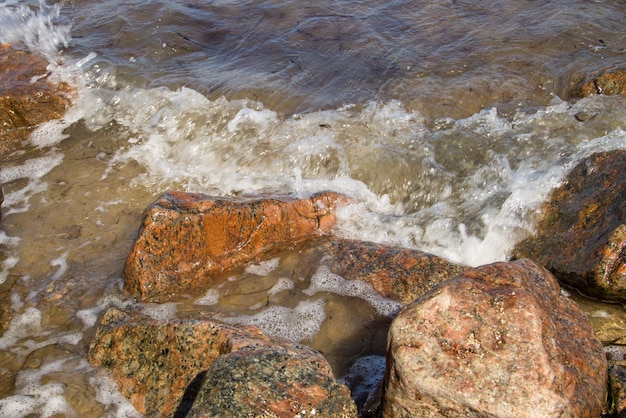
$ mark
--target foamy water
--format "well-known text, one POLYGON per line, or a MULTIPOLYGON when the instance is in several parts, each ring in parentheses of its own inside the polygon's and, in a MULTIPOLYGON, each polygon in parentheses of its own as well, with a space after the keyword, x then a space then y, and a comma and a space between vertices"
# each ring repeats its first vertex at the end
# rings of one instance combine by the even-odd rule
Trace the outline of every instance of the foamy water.
POLYGON ((63 119, 40 125, 23 148, 1 158, 0 179, 5 195, 0 226, 0 287, 6 308, 0 312, 0 416, 139 416, 108 380, 97 376, 84 358, 99 318, 108 307, 133 307, 158 320, 199 313, 229 322, 257 325, 269 334, 317 345, 347 381, 362 381, 360 397, 379 380, 385 325, 401 305, 380 297, 369 287, 330 273, 314 256, 308 270, 291 254, 253 264, 204 292, 164 304, 137 304, 121 292, 123 262, 133 243, 143 209, 167 188, 229 196, 277 191, 300 195, 332 189, 358 201, 339 210, 336 235, 421 249, 463 264, 477 265, 506 259, 513 245, 533 231, 538 209, 575 163, 594 152, 626 148, 626 99, 600 96, 574 101, 563 100, 575 76, 623 58, 624 10, 608 3, 535 5, 516 1, 490 8, 466 2, 398 4, 381 1, 366 5, 338 2, 302 8, 298 3, 237 3, 196 6, 166 0, 149 4, 84 2, 59 5, 5 1, 0 3, 0 40, 49 58, 51 77, 77 86, 76 100, 63 119), (54 292, 72 291, 70 297, 53 298, 54 292), (343 345, 336 344, 337 336, 346 337, 343 345))

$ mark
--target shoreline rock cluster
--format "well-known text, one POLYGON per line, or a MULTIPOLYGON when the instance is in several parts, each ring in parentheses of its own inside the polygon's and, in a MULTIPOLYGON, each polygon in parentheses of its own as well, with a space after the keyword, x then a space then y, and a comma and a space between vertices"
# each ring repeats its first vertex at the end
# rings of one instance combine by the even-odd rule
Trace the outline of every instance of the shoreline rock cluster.
MULTIPOLYGON (((300 200, 291 196, 251 197, 238 200, 169 191, 147 209, 137 242, 125 266, 125 289, 139 300, 159 302, 190 288, 211 286, 211 275, 269 256, 276 251, 313 243, 322 247, 331 271, 348 279, 365 281, 385 297, 407 304, 391 322, 387 345, 387 367, 383 381, 358 410, 346 385, 336 379, 325 357, 305 345, 266 336, 256 328, 232 326, 203 318, 157 320, 135 312, 113 308, 106 312, 89 347, 88 360, 111 377, 139 411, 151 416, 200 417, 231 415, 234 410, 253 416, 397 417, 468 416, 562 416, 593 417, 626 414, 626 362, 623 355, 609 361, 587 318, 559 288, 559 283, 602 300, 626 302, 626 182, 626 151, 598 153, 581 162, 545 206, 535 234, 515 247, 511 261, 471 269, 422 252, 396 247, 332 238, 336 206, 351 203, 351 198, 327 191, 300 200)), ((0 44, 0 155, 11 150, 41 123, 62 116, 71 100, 71 87, 48 83, 48 63, 42 58, 0 44)), ((571 90, 572 97, 594 94, 625 94, 626 79, 622 68, 610 68, 589 75, 571 90)))
MULTIPOLYGON (((580 163, 547 203, 536 235, 516 247, 516 260, 472 268, 459 266, 435 256, 403 248, 332 238, 336 208, 351 199, 328 191, 301 199, 271 196, 237 200, 168 191, 147 209, 136 245, 127 261, 126 290, 137 299, 161 303, 177 292, 196 285, 211 286, 206 277, 245 262, 262 260, 278 249, 288 249, 307 240, 325 250, 327 266, 349 280, 365 280, 384 296, 408 304, 392 321, 387 340, 387 367, 383 383, 358 411, 352 402, 334 402, 349 389, 335 379, 322 356, 296 364, 283 351, 288 343, 263 336, 254 344, 256 352, 234 351, 231 343, 221 343, 214 330, 190 337, 193 333, 172 331, 180 327, 223 327, 207 320, 191 319, 180 322, 149 320, 113 326, 110 317, 136 314, 108 313, 89 349, 89 360, 115 378, 122 392, 143 412, 167 417, 180 399, 180 390, 168 400, 169 410, 146 404, 145 399, 155 395, 162 403, 179 373, 188 373, 184 381, 200 380, 196 396, 189 409, 189 416, 218 416, 242 409, 255 416, 301 416, 314 410, 333 417, 362 416, 561 416, 598 417, 607 412, 608 364, 604 349, 584 314, 561 290, 555 276, 562 276, 556 261, 568 266, 587 260, 586 268, 576 280, 564 282, 585 293, 612 299, 623 297, 622 285, 626 271, 625 240, 616 231, 623 229, 626 150, 596 154, 580 163), (149 353, 165 351, 177 361, 186 355, 184 345, 164 341, 180 341, 184 335, 194 348, 197 340, 229 347, 196 368, 180 367, 161 356, 157 362, 149 353), (294 380, 283 374, 269 373, 267 367, 296 368, 294 380), (296 393, 317 393, 315 399, 302 400, 297 394, 284 392, 285 386, 302 389, 296 393), (117 345, 125 338, 129 347, 142 346, 139 352, 127 349, 122 356, 117 345), (326 389, 320 389, 320 378, 310 367, 325 370, 326 389), (133 344, 131 336, 149 325, 151 330, 133 344), (537 242, 543 240, 546 248, 556 248, 560 251, 550 257, 537 242), (152 346, 147 335, 161 336, 165 332, 174 332, 173 337, 155 338, 152 346), (252 387, 259 384, 254 376, 263 376, 263 393, 252 387), (523 257, 531 247, 539 263, 523 257), (237 254, 232 263, 221 258, 221 254, 237 254), (586 270, 600 273, 604 287, 586 270), (162 364, 160 373, 152 369, 154 364, 162 364), (139 386, 145 393, 137 402, 139 386), (267 359, 280 359, 281 367, 267 359), (241 391, 256 395, 234 396, 241 391), (184 246, 180 236, 193 245, 184 246), (282 396, 283 409, 276 406, 282 396), (311 378, 302 380, 302 372, 311 378)), ((610 399, 623 399, 616 376, 624 370, 614 363, 610 399)), ((259 338, 260 330, 229 328, 229 332, 251 333, 259 338)))

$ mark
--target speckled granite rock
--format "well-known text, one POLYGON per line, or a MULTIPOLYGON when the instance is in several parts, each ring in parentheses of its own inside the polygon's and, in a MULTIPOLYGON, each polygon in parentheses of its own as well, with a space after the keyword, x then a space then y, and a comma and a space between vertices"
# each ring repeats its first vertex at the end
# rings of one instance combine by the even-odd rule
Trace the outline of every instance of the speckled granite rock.
POLYGON ((287 350, 258 348, 239 350, 218 358, 207 371, 197 397, 189 413, 188 418, 232 416, 235 410, 237 416, 289 418, 315 416, 340 418, 357 416, 357 409, 346 386, 336 381, 322 356, 311 349, 301 346, 299 350, 287 350))
POLYGON ((595 336, 587 320, 572 301, 561 295, 557 281, 549 272, 527 259, 510 263, 498 263, 473 269, 436 287, 428 294, 406 307, 392 322, 388 342, 388 362, 382 408, 384 417, 488 416, 509 417, 599 417, 606 397, 607 363, 601 343, 595 336))
POLYGON ((58 85, 53 84, 48 81, 48 62, 41 57, 26 52, 13 49, 8 44, 2 44, 0 48, 0 153, 12 150, 21 141, 27 138, 36 125, 62 116, 70 102, 71 90, 69 86, 62 83, 58 85))
POLYGON ((125 266, 125 289, 140 300, 149 301, 162 301, 171 294, 195 286, 199 281, 206 286, 211 275, 255 258, 269 251, 290 246, 296 243, 316 238, 329 233, 335 223, 335 209, 338 204, 347 201, 347 197, 331 192, 321 192, 304 199, 276 195, 242 199, 215 198, 205 195, 171 191, 164 194, 146 209, 138 238, 125 266))
MULTIPOLYGON (((348 389, 334 380, 330 367, 324 358, 311 348, 280 339, 270 339, 254 327, 235 327, 207 320, 187 319, 155 320, 143 314, 128 312, 113 308, 106 312, 89 348, 88 360, 105 372, 115 381, 121 393, 128 398, 140 413, 150 416, 185 416, 194 400, 204 372, 210 369, 212 374, 220 372, 220 365, 212 366, 221 355, 232 354, 229 358, 247 357, 250 352, 261 358, 273 358, 278 362, 272 363, 281 371, 271 376, 265 376, 265 384, 275 388, 283 388, 283 392, 259 392, 269 399, 273 396, 283 396, 282 402, 271 403, 272 410, 289 409, 297 405, 322 409, 336 407, 348 411, 357 409, 350 398, 348 389), (312 381, 308 387, 302 380, 307 375, 312 381), (271 378, 282 379, 275 382, 271 378)), ((241 393, 242 376, 230 373, 221 373, 223 386, 236 388, 241 393)), ((222 405, 228 404, 231 395, 225 392, 220 395, 224 398, 222 405)), ((269 406, 258 399, 257 412, 269 406)), ((245 378, 249 382, 254 381, 252 374, 245 378)))
POLYGON ((626 95, 626 67, 615 67, 605 68, 590 74, 585 77, 574 86, 571 92, 572 97, 584 97, 596 94, 612 95, 619 94, 626 95))
POLYGON ((436 285, 461 273, 469 268, 450 262, 440 257, 419 251, 393 246, 360 241, 335 239, 330 243, 329 256, 326 263, 334 273, 351 280, 360 280, 371 284, 377 292, 386 297, 405 303, 409 303, 421 296, 436 285))
POLYGON ((562 186, 553 191, 550 200, 544 207, 534 235, 518 244, 513 251, 514 258, 530 258, 545 266, 563 283, 579 289, 582 293, 602 299, 626 301, 626 150, 618 150, 595 154, 579 163, 568 176, 562 186))

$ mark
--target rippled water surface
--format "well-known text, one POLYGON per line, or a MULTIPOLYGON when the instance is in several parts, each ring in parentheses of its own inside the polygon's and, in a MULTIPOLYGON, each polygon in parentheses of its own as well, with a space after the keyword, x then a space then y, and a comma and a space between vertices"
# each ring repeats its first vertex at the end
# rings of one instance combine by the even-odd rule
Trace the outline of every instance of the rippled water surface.
POLYGON ((70 1, 54 4, 0 0, 0 41, 48 57, 52 77, 68 81, 77 88, 76 100, 63 119, 40 126, 22 148, 1 156, 0 179, 5 195, 0 226, 0 416, 137 416, 131 405, 84 360, 88 344, 106 307, 117 306, 139 309, 156 318, 196 315, 215 316, 227 322, 257 324, 269 333, 306 342, 323 351, 341 378, 352 366, 380 372, 387 323, 398 305, 374 297, 366 287, 352 287, 326 270, 315 252, 282 255, 223 277, 220 285, 204 294, 184 295, 164 305, 137 304, 122 292, 123 263, 132 246, 144 208, 166 189, 179 189, 227 196, 276 191, 304 194, 329 189, 348 194, 360 202, 340 210, 337 235, 422 249, 470 266, 506 259, 514 243, 532 232, 537 211, 549 192, 580 159, 600 150, 626 148, 626 99, 599 95, 580 100, 569 96, 572 87, 586 73, 623 63, 626 51, 626 1, 498 1, 487 5, 466 1, 159 1, 70 1))

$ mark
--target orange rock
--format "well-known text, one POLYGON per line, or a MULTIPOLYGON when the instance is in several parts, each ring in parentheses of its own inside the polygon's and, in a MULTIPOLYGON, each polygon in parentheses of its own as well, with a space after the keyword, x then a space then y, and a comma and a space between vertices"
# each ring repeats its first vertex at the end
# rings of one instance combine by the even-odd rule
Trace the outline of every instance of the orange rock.
POLYGON ((149 301, 162 301, 173 293, 193 287, 201 282, 205 284, 212 275, 254 259, 270 251, 287 247, 328 234, 335 224, 335 210, 338 204, 349 200, 345 196, 331 192, 323 192, 304 199, 277 195, 240 199, 218 198, 205 195, 172 191, 166 193, 146 209, 138 238, 125 266, 125 289, 140 300, 149 301))
POLYGON ((572 90, 571 95, 575 97, 585 97, 596 94, 612 95, 619 94, 626 95, 626 68, 622 67, 615 67, 611 68, 606 68, 590 74, 577 84, 572 90))
POLYGON ((37 125, 50 120, 60 118, 65 112, 70 102, 71 88, 66 84, 54 85, 48 81, 48 62, 43 58, 24 51, 16 50, 4 43, 0 48, 0 153, 13 149, 19 141, 26 139, 30 133, 37 125))

